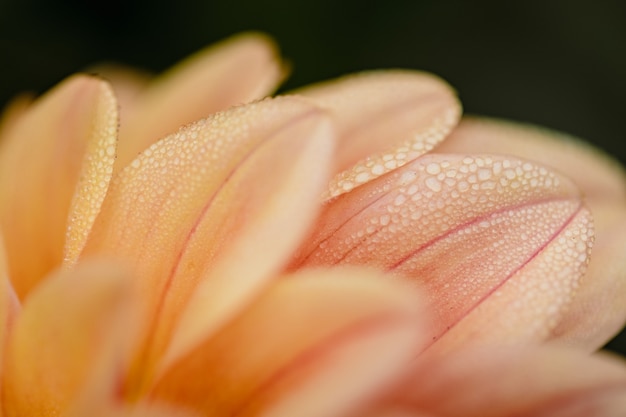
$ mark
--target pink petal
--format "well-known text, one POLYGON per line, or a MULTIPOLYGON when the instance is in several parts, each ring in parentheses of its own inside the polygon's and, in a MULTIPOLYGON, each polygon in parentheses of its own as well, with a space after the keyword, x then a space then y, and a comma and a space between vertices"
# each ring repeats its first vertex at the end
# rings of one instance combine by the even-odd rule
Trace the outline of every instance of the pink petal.
POLYGON ((594 219, 596 234, 595 243, 587 273, 577 293, 575 302, 554 331, 554 338, 590 350, 595 350, 621 329, 626 321, 626 176, 623 169, 613 160, 585 143, 562 134, 534 127, 486 119, 468 119, 463 121, 457 130, 441 146, 438 151, 464 152, 473 151, 506 153, 529 158, 553 167, 569 176, 580 187, 594 219))
POLYGON ((434 360, 418 361, 410 372, 410 376, 397 385, 396 389, 377 406, 370 406, 370 411, 355 414, 361 416, 374 417, 391 415, 416 416, 430 415, 440 417, 505 417, 516 416, 549 417, 584 417, 621 416, 626 410, 626 365, 623 361, 600 355, 590 357, 577 351, 541 347, 509 350, 485 349, 460 351, 456 354, 434 360))
POLYGON ((339 137, 337 155, 337 174, 330 185, 328 196, 337 196, 409 162, 430 150, 445 137, 456 124, 460 115, 460 105, 451 88, 440 79, 428 73, 403 71, 381 71, 354 75, 309 87, 298 92, 331 111, 339 128, 339 137))
POLYGON ((170 403, 193 408, 207 416, 235 415, 240 416, 340 416, 394 381, 424 344, 425 340, 420 334, 423 312, 420 300, 413 289, 399 283, 389 282, 370 272, 341 269, 326 271, 311 270, 279 280, 218 334, 203 340, 189 353, 167 369, 153 391, 153 397, 170 403))
POLYGON ((578 190, 565 178, 537 165, 510 157, 429 154, 387 175, 328 202, 315 230, 292 266, 348 264, 375 266, 409 278, 427 289, 435 316, 431 337, 437 339, 446 334, 436 345, 438 350, 488 341, 512 342, 544 340, 570 302, 584 270, 592 239, 592 228, 588 211, 583 207, 578 190))

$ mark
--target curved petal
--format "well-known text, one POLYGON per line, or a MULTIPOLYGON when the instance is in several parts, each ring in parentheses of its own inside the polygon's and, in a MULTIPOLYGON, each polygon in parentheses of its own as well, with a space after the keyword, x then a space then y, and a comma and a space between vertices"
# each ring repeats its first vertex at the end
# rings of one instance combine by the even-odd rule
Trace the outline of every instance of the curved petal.
POLYGON ((388 385, 400 374, 425 342, 420 330, 423 316, 422 304, 414 289, 400 283, 383 280, 375 273, 337 268, 327 271, 309 270, 277 281, 239 316, 213 337, 206 338, 187 355, 168 368, 155 387, 152 396, 167 402, 192 407, 206 416, 236 415, 241 416, 339 416, 388 385))
POLYGON ((428 73, 394 70, 357 74, 306 88, 297 92, 331 111, 339 127, 339 137, 337 155, 337 169, 339 173, 331 182, 328 195, 332 197, 339 195, 407 163, 430 150, 445 137, 456 124, 460 116, 460 104, 451 88, 442 80, 428 73))
POLYGON ((153 78, 152 74, 144 70, 126 66, 121 64, 104 62, 86 68, 85 72, 89 74, 94 74, 110 83, 119 104, 120 118, 123 125, 132 121, 133 113, 140 101, 141 93, 145 91, 148 87, 153 78))
POLYGON ((75 270, 61 272, 46 279, 29 297, 16 321, 8 342, 3 379, 3 400, 5 416, 44 415, 58 415, 62 410, 67 409, 86 387, 97 386, 108 393, 119 384, 119 379, 128 363, 127 356, 134 332, 132 308, 133 304, 129 289, 131 280, 127 274, 111 264, 102 262, 93 262, 77 266, 75 270))
POLYGON ((0 221, 5 239, 10 275, 18 295, 21 299, 50 271, 62 262, 66 237, 70 255, 82 245, 106 191, 115 155, 116 130, 118 121, 116 103, 108 84, 98 79, 85 76, 72 76, 34 103, 16 122, 3 142, 0 152, 0 221), (69 218, 71 229, 66 233, 69 218))
POLYGON ((428 154, 384 177, 366 184, 328 203, 313 234, 292 266, 345 264, 378 266, 420 283, 427 289, 435 315, 432 339, 448 336, 437 343, 437 350, 443 349, 442 342, 449 346, 492 340, 499 341, 543 340, 567 306, 583 273, 592 239, 591 221, 575 186, 565 178, 537 165, 510 157, 428 154))
POLYGON ((443 152, 466 152, 471 151, 507 153, 529 158, 555 168, 569 176, 581 189, 593 217, 596 231, 594 248, 588 269, 571 309, 554 331, 554 338, 592 351, 602 345, 626 323, 626 177, 622 167, 598 150, 580 141, 562 134, 530 126, 485 119, 467 119, 462 122, 459 127, 437 150, 443 152))
MULTIPOLYGON (((135 376, 149 380, 149 373, 143 366, 153 363, 166 347, 174 324, 185 307, 185 316, 194 317, 197 305, 211 305, 212 313, 205 317, 205 326, 218 326, 264 285, 285 262, 310 225, 318 208, 316 203, 327 181, 334 137, 327 115, 298 99, 269 100, 233 109, 189 126, 153 145, 114 179, 84 254, 105 254, 128 261, 134 268, 143 296, 141 309, 153 322, 153 327, 146 329, 146 342, 151 351, 140 355, 135 376)), ((177 349, 183 349, 188 340, 176 337, 177 349)))
POLYGON ((390 415, 416 416, 429 415, 441 417, 506 417, 511 416, 558 417, 619 416, 626 410, 626 365, 623 360, 599 355, 590 357, 578 351, 542 347, 510 350, 468 350, 435 360, 420 361, 411 369, 410 374, 389 396, 371 411, 357 414, 361 416, 374 417, 390 415))
POLYGON ((271 39, 259 33, 244 33, 227 39, 203 50, 188 58, 152 82, 136 101, 136 105, 128 119, 122 121, 117 169, 122 169, 142 151, 161 138, 176 131, 179 127, 235 105, 240 105, 265 96, 273 91, 284 76, 284 71, 279 60, 277 48, 271 39))

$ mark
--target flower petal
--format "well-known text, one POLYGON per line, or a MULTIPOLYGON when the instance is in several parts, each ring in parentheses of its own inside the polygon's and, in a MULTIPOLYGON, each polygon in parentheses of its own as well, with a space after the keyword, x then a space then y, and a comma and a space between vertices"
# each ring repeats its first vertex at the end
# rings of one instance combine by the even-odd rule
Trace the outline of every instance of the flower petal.
POLYGON ((245 33, 230 38, 203 50, 188 58, 152 82, 147 89, 141 94, 129 119, 122 121, 117 169, 121 169, 129 163, 142 151, 162 137, 176 131, 179 127, 235 105, 240 105, 265 96, 273 91, 285 75, 278 58, 277 48, 271 39, 259 33, 245 33))
POLYGON ((81 247, 106 191, 114 159, 117 122, 116 103, 109 86, 105 82, 86 76, 72 76, 29 107, 28 111, 19 118, 4 139, 0 153, 0 220, 4 235, 11 279, 20 298, 24 297, 42 277, 62 262, 68 216, 70 220, 67 251, 71 258, 81 247))
POLYGON ((95 74, 110 83, 119 104, 120 118, 123 124, 130 123, 142 93, 148 88, 149 84, 153 79, 152 74, 144 70, 115 63, 109 63, 105 62, 88 67, 85 72, 91 74, 95 74))
POLYGON ((340 131, 340 137, 337 154, 337 168, 339 173, 330 184, 329 195, 336 196, 407 163, 430 150, 445 137, 456 124, 460 115, 460 105, 451 88, 442 80, 428 73, 403 71, 397 71, 363 73, 309 87, 298 92, 331 111, 335 117, 340 131))
MULTIPOLYGON (((140 368, 153 363, 166 347, 173 327, 183 308, 187 308, 183 322, 190 317, 194 327, 200 322, 194 312, 198 305, 210 305, 213 312, 203 318, 202 334, 226 319, 249 297, 258 291, 287 260, 293 248, 307 231, 317 211, 317 201, 327 181, 334 137, 327 115, 299 99, 269 100, 233 109, 189 126, 151 146, 114 179, 84 254, 105 254, 128 261, 134 268, 143 297, 141 309, 155 326, 146 330, 146 342, 151 348, 149 355, 142 352, 136 375, 149 379, 149 372, 140 368), (196 288, 200 281, 204 281, 203 287, 196 288), (266 246, 271 240, 271 250, 266 246)), ((188 339, 176 337, 177 349, 184 349, 188 339)), ((194 332, 186 328, 187 337, 194 332)))
POLYGON ((88 393, 80 398, 72 405, 71 409, 64 412, 62 417, 83 417, 87 416, 92 417, 202 417, 198 414, 178 407, 173 407, 169 404, 155 403, 154 401, 144 400, 132 403, 121 402, 116 393, 111 398, 89 395, 93 393, 88 393))
POLYGON ((566 135, 530 126, 485 119, 466 119, 436 151, 459 152, 476 151, 506 153, 529 158, 555 168, 569 176, 580 187, 594 219, 596 234, 594 248, 588 269, 571 309, 554 331, 554 338, 592 351, 601 346, 625 324, 626 317, 626 176, 623 169, 614 161, 591 146, 566 135))
POLYGON ((513 416, 556 417, 619 416, 626 410, 626 364, 621 360, 602 355, 588 356, 578 351, 542 347, 510 350, 465 350, 444 358, 420 361, 411 369, 410 377, 405 380, 373 411, 357 414, 361 416, 374 417, 389 415, 393 411, 405 416, 418 416, 427 415, 453 417, 504 417, 513 416))
POLYGON ((22 93, 11 99, 1 112, 0 117, 0 144, 4 137, 7 136, 9 131, 16 123, 19 118, 27 112, 27 110, 33 102, 34 99, 31 93, 22 93))
POLYGON ((437 339, 454 327, 454 338, 447 337, 447 343, 467 344, 472 339, 481 342, 489 339, 514 341, 544 339, 569 302, 583 272, 592 239, 592 230, 588 213, 582 205, 579 192, 570 181, 539 166, 510 157, 429 154, 383 177, 329 202, 322 214, 315 232, 292 266, 345 264, 377 266, 419 282, 427 289, 436 317, 432 338, 437 339))
MULTIPOLYGON (((14 325, 15 320, 20 310, 20 304, 15 293, 8 276, 5 252, 3 246, 0 241, 0 329, 0 361, 4 362, 5 348, 7 339, 14 325)), ((0 381, 4 370, 0 366, 0 381)), ((0 405, 0 416, 4 415, 2 407, 0 405)))
POLYGON ((170 366, 154 388, 153 397, 175 404, 193 407, 207 416, 237 415, 242 416, 339 416, 392 382, 405 368, 425 341, 420 332, 423 311, 415 290, 400 283, 384 280, 374 273, 340 268, 328 271, 309 270, 277 281, 239 316, 219 333, 202 341, 189 354, 170 366))
POLYGON ((85 387, 102 386, 109 391, 119 383, 119 378, 128 361, 125 355, 129 348, 134 330, 129 276, 117 267, 103 262, 93 262, 79 266, 74 270, 61 272, 48 278, 30 295, 16 321, 7 346, 3 384, 3 400, 5 416, 43 415, 57 415, 71 405, 85 387))

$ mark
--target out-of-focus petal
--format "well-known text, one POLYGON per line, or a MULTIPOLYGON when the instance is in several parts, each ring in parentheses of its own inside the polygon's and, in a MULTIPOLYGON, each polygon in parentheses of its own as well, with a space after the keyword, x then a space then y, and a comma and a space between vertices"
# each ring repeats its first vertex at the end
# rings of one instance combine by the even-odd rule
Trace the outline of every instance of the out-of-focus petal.
POLYGON ((381 71, 348 76, 341 79, 312 86, 297 92, 331 111, 339 127, 340 135, 337 153, 337 175, 330 184, 329 196, 337 196, 409 162, 430 150, 445 137, 458 121, 461 108, 453 90, 442 80, 428 73, 401 71, 381 71))
POLYGON ((152 396, 174 404, 193 407, 207 416, 326 416, 339 416, 391 384, 405 369, 426 341, 421 331, 424 312, 418 294, 404 283, 390 282, 373 273, 342 268, 328 271, 311 270, 278 280, 240 315, 214 337, 205 339, 188 354, 168 368, 155 387, 152 396))
POLYGON ((554 417, 620 417, 626 410, 626 365, 622 360, 600 355, 588 356, 579 351, 543 347, 520 350, 467 350, 442 358, 418 361, 410 372, 410 377, 403 381, 379 406, 357 415, 371 417, 386 416, 393 412, 406 416, 430 415, 440 417, 507 417, 511 416, 554 417))
MULTIPOLYGON (((4 358, 5 349, 7 338, 11 331, 20 308, 20 304, 14 291, 8 276, 7 269, 6 258, 2 242, 0 240, 0 358, 4 358)), ((0 381, 4 370, 0 367, 0 381)), ((0 416, 3 416, 2 408, 0 405, 0 416)), ((0 359, 1 362, 5 359, 0 359)))
POLYGON ((626 319, 626 178, 622 167, 598 150, 583 142, 559 133, 524 125, 485 119, 466 119, 437 150, 443 152, 466 152, 470 151, 506 153, 535 160, 552 167, 566 174, 580 187, 594 219, 596 234, 594 248, 586 276, 581 285, 571 309, 554 331, 554 338, 592 351, 603 344, 623 326, 626 319))
POLYGON ((72 76, 36 102, 16 122, 0 146, 0 220, 5 239, 10 275, 17 294, 22 298, 50 271, 61 263, 67 234, 69 256, 80 250, 106 192, 115 156, 115 144, 118 119, 115 99, 108 84, 98 79, 85 76, 72 76), (66 231, 69 219, 70 230, 66 231))
POLYGON ((579 192, 569 180, 542 167, 512 157, 429 154, 385 176, 364 185, 328 203, 311 238, 306 242, 293 266, 345 264, 377 266, 420 283, 428 292, 435 315, 432 339, 447 336, 436 344, 442 350, 442 340, 449 346, 491 340, 500 342, 545 339, 570 301, 585 266, 592 239, 592 229, 588 211, 582 205, 579 192))
POLYGON ((308 230, 318 209, 319 196, 327 183, 334 138, 329 119, 323 112, 297 98, 268 100, 229 110, 189 126, 155 144, 144 152, 114 179, 84 254, 105 254, 127 260, 134 268, 143 296, 141 309, 153 322, 153 326, 145 329, 146 342, 150 348, 149 354, 141 354, 135 376, 150 379, 144 364, 151 364, 165 350, 173 326, 184 307, 186 311, 182 319, 186 337, 174 337, 178 350, 184 350, 198 323, 202 322, 201 332, 205 333, 233 314, 246 299, 258 291, 286 262, 293 248, 308 230), (201 320, 194 315, 198 307, 211 310, 201 320))
POLYGON ((149 84, 152 80, 152 75, 146 71, 143 70, 114 63, 101 63, 87 68, 85 72, 99 76, 111 84, 115 95, 119 104, 120 118, 122 126, 123 125, 132 121, 133 113, 136 108, 142 93, 148 88, 149 84))
POLYGON ((75 402, 69 410, 65 411, 62 415, 64 417, 83 417, 87 416, 92 417, 202 417, 201 415, 179 407, 174 407, 168 404, 157 403, 153 401, 147 400, 131 403, 120 401, 117 395, 120 393, 116 393, 108 398, 100 396, 84 395, 75 402))
POLYGON ((118 170, 130 163, 138 154, 159 139, 176 131, 179 127, 235 105, 240 105, 265 96, 273 91, 284 76, 284 71, 278 56, 277 48, 271 39, 259 33, 247 33, 237 35, 194 54, 152 82, 149 86, 138 98, 129 119, 123 121, 120 132, 119 158, 116 166, 118 170))
POLYGON ((8 135, 9 130, 14 126, 19 118, 26 113, 26 111, 32 103, 34 99, 32 94, 24 93, 16 96, 5 106, 0 115, 0 143, 2 143, 4 137, 8 135))
POLYGON ((97 389, 110 395, 117 386, 129 361, 125 354, 129 349, 134 331, 134 319, 130 287, 131 278, 119 268, 103 262, 90 262, 69 271, 61 272, 46 279, 28 298, 9 337, 4 364, 5 368, 2 383, 5 416, 55 416, 71 405, 84 389, 97 389))

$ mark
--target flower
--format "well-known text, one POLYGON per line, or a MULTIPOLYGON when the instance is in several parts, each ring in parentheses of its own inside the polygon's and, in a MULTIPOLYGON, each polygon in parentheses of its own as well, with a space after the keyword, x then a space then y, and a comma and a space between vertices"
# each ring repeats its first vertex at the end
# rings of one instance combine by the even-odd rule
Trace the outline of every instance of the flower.
POLYGON ((261 34, 243 34, 204 51, 153 82, 125 69, 99 69, 112 83, 85 75, 73 76, 36 101, 21 97, 7 109, 0 125, 0 218, 5 254, 0 282, 1 415, 239 416, 476 415, 610 413, 625 407, 626 367, 621 360, 588 354, 619 329, 626 317, 623 258, 626 195, 622 172, 603 156, 553 134, 499 122, 465 119, 456 127, 461 109, 451 88, 433 75, 408 71, 385 71, 359 75, 304 89, 296 95, 263 99, 285 75, 272 42, 261 34), (589 264, 593 214, 596 224, 596 250, 589 264), (580 162, 590 170, 583 176, 575 169, 580 162))

